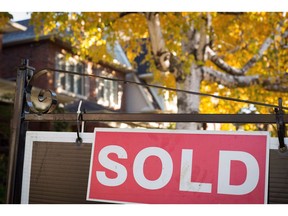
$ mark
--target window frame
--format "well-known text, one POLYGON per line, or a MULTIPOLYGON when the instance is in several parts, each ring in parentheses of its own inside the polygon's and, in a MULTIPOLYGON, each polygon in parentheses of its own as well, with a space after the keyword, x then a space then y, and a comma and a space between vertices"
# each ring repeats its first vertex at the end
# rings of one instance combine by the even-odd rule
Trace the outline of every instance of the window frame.
MULTIPOLYGON (((57 72, 56 70, 54 84, 55 82, 55 88, 58 93, 62 93, 66 94, 70 96, 76 96, 80 98, 87 99, 89 95, 89 82, 86 77, 79 75, 73 75, 65 73, 57 72), (78 86, 80 86, 80 91, 78 86), (79 83, 80 80, 80 85, 79 83)), ((55 59, 55 61, 56 69, 70 71, 84 74, 87 73, 87 66, 82 62, 77 59, 77 57, 68 57, 68 59, 66 59, 65 55, 61 53, 57 53, 55 59), (81 70, 78 70, 80 66, 81 70)))

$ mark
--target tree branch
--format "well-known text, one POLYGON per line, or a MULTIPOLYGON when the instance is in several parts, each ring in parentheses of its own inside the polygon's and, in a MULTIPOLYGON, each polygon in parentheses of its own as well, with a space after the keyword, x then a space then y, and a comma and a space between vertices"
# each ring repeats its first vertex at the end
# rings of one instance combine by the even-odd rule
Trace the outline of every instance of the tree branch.
POLYGON ((233 67, 228 64, 221 58, 208 46, 206 48, 206 52, 208 55, 208 59, 212 61, 216 66, 227 73, 231 75, 235 75, 239 76, 244 74, 245 73, 241 70, 243 69, 238 69, 233 67))
MULTIPOLYGON (((166 48, 165 46, 165 42, 162 34, 159 17, 159 14, 152 12, 146 12, 145 15, 147 21, 150 39, 151 40, 152 50, 154 56, 159 56, 159 58, 163 55, 167 56, 164 61, 169 60, 169 58, 166 53, 170 54, 166 48)), ((159 65, 161 71, 167 71, 169 67, 169 62, 157 62, 163 64, 159 65)))
POLYGON ((140 13, 138 12, 121 12, 119 16, 119 18, 121 18, 127 15, 134 13, 140 13))
MULTIPOLYGON (((222 59, 208 46, 206 47, 206 51, 208 55, 208 57, 216 66, 229 74, 238 76, 245 75, 245 74, 250 68, 254 66, 257 61, 262 57, 264 53, 269 47, 272 44, 273 40, 274 33, 271 33, 271 34, 263 43, 256 54, 249 60, 247 62, 243 67, 244 68, 238 69, 233 67, 229 65, 222 59)), ((277 26, 276 30, 277 34, 280 34, 281 29, 282 25, 283 27, 284 21, 281 21, 277 26)))
POLYGON ((269 91, 274 91, 287 93, 288 91, 288 73, 285 73, 282 77, 272 78, 267 78, 263 80, 261 84, 263 87, 265 89, 269 91))
POLYGON ((236 76, 218 71, 211 68, 205 67, 201 67, 202 76, 203 80, 210 82, 215 82, 222 85, 230 88, 245 87, 251 86, 259 83, 259 77, 258 75, 250 76, 236 76))
POLYGON ((171 53, 166 47, 165 45, 165 41, 163 36, 161 27, 160 23, 159 14, 155 12, 146 12, 144 14, 146 18, 148 27, 151 44, 152 51, 155 63, 157 69, 163 72, 167 72, 168 71, 172 73, 174 73, 175 76, 177 81, 183 81, 184 77, 184 72, 181 64, 178 58, 171 53))
POLYGON ((262 86, 265 90, 279 92, 288 92, 288 73, 285 73, 284 76, 275 78, 275 77, 266 78, 264 79, 262 78, 258 75, 246 76, 245 75, 241 76, 237 76, 225 73, 206 67, 201 67, 201 69, 202 79, 203 80, 210 82, 215 82, 229 88, 246 87, 248 87, 254 85, 258 85, 262 86))
POLYGON ((229 15, 242 15, 246 12, 218 12, 218 14, 229 15))

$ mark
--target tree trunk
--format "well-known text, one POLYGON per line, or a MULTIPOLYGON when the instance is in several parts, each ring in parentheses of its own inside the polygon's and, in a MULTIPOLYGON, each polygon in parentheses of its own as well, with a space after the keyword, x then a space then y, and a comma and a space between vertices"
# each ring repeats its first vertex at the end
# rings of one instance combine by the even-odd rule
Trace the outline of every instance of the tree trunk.
MULTIPOLYGON (((198 65, 197 66, 195 61, 191 63, 189 74, 184 76, 183 69, 177 58, 173 59, 173 55, 167 50, 161 29, 159 17, 159 13, 145 13, 147 21, 154 59, 156 64, 157 68, 162 71, 169 71, 174 73, 177 83, 177 89, 183 89, 195 92, 200 92, 200 86, 202 79, 202 74, 198 65)), ((207 37, 205 27, 202 27, 200 34, 196 32, 193 26, 191 26, 191 29, 187 32, 189 40, 188 41, 184 48, 188 51, 190 47, 194 50, 190 53, 194 53, 196 59, 204 61, 204 48, 207 41, 207 37)), ((199 113, 200 97, 196 95, 178 92, 177 95, 177 101, 178 113, 199 113)), ((196 130, 201 128, 199 123, 177 123, 177 129, 183 129, 196 130)))
MULTIPOLYGON (((187 94, 188 93, 178 92, 177 95, 177 99, 178 113, 199 113, 200 98, 199 95, 187 94)), ((177 82, 177 89, 189 89, 189 91, 198 92, 200 92, 201 76, 200 68, 193 62, 190 69, 190 74, 186 76, 185 81, 181 83, 177 82)), ((196 130, 201 128, 201 125, 197 123, 177 123, 176 127, 177 129, 181 129, 196 130)))

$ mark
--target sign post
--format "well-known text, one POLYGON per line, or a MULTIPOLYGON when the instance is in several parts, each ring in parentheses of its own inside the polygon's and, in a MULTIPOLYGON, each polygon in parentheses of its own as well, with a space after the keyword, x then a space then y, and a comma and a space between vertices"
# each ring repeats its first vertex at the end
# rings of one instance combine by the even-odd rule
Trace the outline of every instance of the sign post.
POLYGON ((87 197, 88 201, 102 201, 126 203, 190 204, 239 203, 267 203, 269 149, 267 132, 200 132, 157 130, 137 130, 95 129, 95 137, 92 149, 87 197))
POLYGON ((25 135, 27 128, 27 122, 24 121, 24 114, 27 110, 27 106, 25 102, 26 91, 27 83, 33 74, 35 69, 29 66, 29 62, 27 59, 23 59, 20 66, 17 71, 17 76, 15 94, 14 104, 13 117, 11 121, 11 132, 10 141, 8 173, 6 203, 10 203, 19 204, 21 197, 21 186, 23 167, 25 139, 25 135))

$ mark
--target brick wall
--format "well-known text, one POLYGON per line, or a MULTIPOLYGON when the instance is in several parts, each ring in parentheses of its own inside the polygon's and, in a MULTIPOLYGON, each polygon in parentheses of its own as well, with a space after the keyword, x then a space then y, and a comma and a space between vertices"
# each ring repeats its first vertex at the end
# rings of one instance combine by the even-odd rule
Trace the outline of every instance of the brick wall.
MULTIPOLYGON (((0 77, 5 79, 14 80, 16 79, 17 69, 21 62, 21 59, 26 58, 24 59, 29 59, 29 64, 34 67, 36 72, 44 68, 52 67, 53 69, 55 66, 55 53, 60 51, 61 47, 57 46, 55 43, 51 43, 51 42, 47 40, 45 41, 35 42, 23 44, 16 45, 7 47, 3 46, 0 61, 0 77)), ((36 86, 44 88, 52 87, 51 82, 49 82, 47 76, 42 78, 37 82, 36 86)))
MULTIPOLYGON (((23 58, 29 59, 29 65, 35 68, 35 73, 45 68, 56 68, 55 58, 57 53, 60 53, 64 46, 60 43, 51 41, 47 39, 36 42, 30 42, 12 45, 7 46, 3 45, 2 53, 0 53, 0 78, 5 79, 12 80, 16 80, 17 69, 21 62, 23 58)), ((55 90, 55 86, 54 82, 55 78, 55 73, 48 73, 39 78, 35 84, 35 86, 40 88, 47 89, 55 90)), ((101 75, 101 71, 105 71, 111 74, 116 78, 124 80, 125 78, 125 74, 121 72, 114 71, 109 68, 107 68, 100 66, 102 67, 93 67, 93 74, 97 75, 101 75)), ((89 78, 89 94, 88 99, 92 101, 96 101, 97 95, 95 95, 95 89, 97 85, 95 81, 97 79, 93 78, 89 78)))

